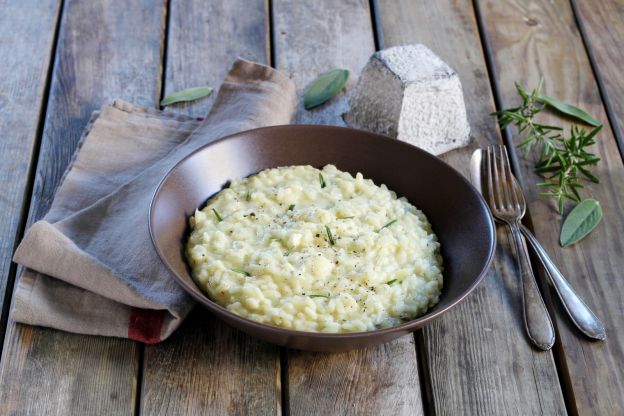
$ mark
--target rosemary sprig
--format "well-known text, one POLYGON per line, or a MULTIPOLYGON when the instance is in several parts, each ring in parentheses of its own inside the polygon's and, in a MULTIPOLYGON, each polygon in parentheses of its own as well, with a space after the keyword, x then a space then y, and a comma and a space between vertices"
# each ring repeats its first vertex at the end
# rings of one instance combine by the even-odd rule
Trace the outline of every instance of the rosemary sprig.
POLYGON ((539 195, 556 199, 559 212, 563 214, 565 199, 581 202, 579 189, 583 188, 582 179, 598 183, 598 178, 589 170, 601 160, 587 148, 595 144, 595 137, 602 128, 602 124, 581 109, 540 94, 543 83, 541 78, 536 88, 529 92, 519 84, 515 83, 516 88, 522 100, 522 105, 494 113, 498 118, 501 128, 505 128, 510 125, 515 125, 522 138, 516 147, 524 149, 524 156, 528 157, 532 149, 537 149, 539 155, 534 170, 546 179, 536 185, 546 190, 539 195), (569 135, 564 135, 562 127, 539 123, 534 119, 545 108, 551 109, 581 122, 595 127, 590 132, 575 125, 571 126, 569 135))
POLYGON ((571 126, 569 137, 559 135, 547 138, 544 144, 542 154, 535 167, 536 172, 545 177, 547 180, 536 185, 548 190, 540 193, 540 195, 554 198, 558 204, 559 212, 563 215, 565 198, 581 203, 581 197, 577 189, 583 188, 581 181, 583 177, 591 182, 599 183, 599 179, 589 170, 591 166, 595 166, 601 159, 586 149, 595 143, 595 137, 603 126, 596 127, 590 132, 576 126, 571 126))

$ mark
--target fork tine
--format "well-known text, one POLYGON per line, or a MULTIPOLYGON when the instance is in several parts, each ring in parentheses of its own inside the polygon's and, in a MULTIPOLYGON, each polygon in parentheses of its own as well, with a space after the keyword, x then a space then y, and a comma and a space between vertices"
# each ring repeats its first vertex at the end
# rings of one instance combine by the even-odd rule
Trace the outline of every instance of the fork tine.
POLYGON ((519 201, 515 187, 513 183, 513 173, 511 172, 511 168, 509 159, 508 154, 505 147, 501 145, 501 153, 503 157, 503 165, 507 175, 508 181, 505 187, 508 189, 511 196, 511 203, 513 208, 519 211, 521 209, 519 201))
POLYGON ((490 206, 495 205, 494 197, 493 182, 492 168, 491 153, 489 145, 485 150, 485 163, 483 166, 486 172, 487 194, 488 201, 490 206))
POLYGON ((495 150, 496 150, 496 146, 489 146, 489 148, 491 159, 491 165, 493 178, 494 192, 496 197, 494 201, 494 205, 499 209, 504 209, 505 205, 502 197, 500 175, 500 170, 498 166, 498 163, 495 150))
POLYGON ((486 169, 487 167, 488 189, 488 194, 491 207, 496 207, 496 197, 494 194, 494 178, 496 177, 496 173, 494 171, 494 162, 492 159, 492 149, 489 145, 486 150, 487 160, 486 169))
POLYGON ((500 190, 505 208, 508 209, 512 207, 512 198, 510 194, 512 194, 509 184, 511 179, 510 172, 508 169, 509 165, 506 162, 506 150, 504 145, 497 145, 496 147, 498 151, 498 166, 500 170, 499 174, 501 178, 501 186, 500 190))

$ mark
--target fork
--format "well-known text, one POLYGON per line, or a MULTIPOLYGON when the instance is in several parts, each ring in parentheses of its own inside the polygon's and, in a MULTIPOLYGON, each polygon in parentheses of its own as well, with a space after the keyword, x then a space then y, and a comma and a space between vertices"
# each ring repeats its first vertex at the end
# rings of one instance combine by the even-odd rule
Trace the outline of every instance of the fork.
POLYGON ((549 350, 555 342, 555 336, 552 322, 538 288, 529 259, 526 243, 520 229, 520 221, 526 212, 526 203, 523 196, 514 185, 509 160, 505 147, 501 145, 488 146, 485 152, 485 162, 483 166, 485 170, 485 194, 493 216, 509 226, 514 244, 518 262, 521 280, 523 313, 525 326, 529 339, 540 349, 549 350))

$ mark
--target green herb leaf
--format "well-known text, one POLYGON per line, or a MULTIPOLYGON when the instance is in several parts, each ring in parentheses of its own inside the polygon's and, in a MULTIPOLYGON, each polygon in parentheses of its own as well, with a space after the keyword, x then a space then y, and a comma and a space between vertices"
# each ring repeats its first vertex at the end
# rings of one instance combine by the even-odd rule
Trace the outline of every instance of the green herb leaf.
POLYGON ((393 279, 387 282, 385 283, 390 286, 391 285, 397 282, 399 280, 397 279, 393 279))
POLYGON ((325 227, 329 241, 331 245, 334 245, 335 243, 332 233, 330 229, 326 224, 325 227))
POLYGON ((349 76, 349 71, 344 69, 334 69, 319 76, 307 89, 304 95, 304 106, 307 111, 322 104, 334 97, 342 90, 346 83, 349 76))
POLYGON ((392 220, 386 224, 381 227, 378 231, 378 232, 385 228, 386 228, 392 225, 398 221, 397 219, 394 219, 392 220))
POLYGON ((235 268, 231 268, 232 271, 238 273, 243 274, 248 277, 252 275, 248 272, 244 270, 235 268))
POLYGON ((288 211, 293 211, 295 207, 295 204, 291 204, 290 206, 289 204, 288 211))
POLYGON ((325 188, 326 187, 326 183, 322 174, 323 173, 319 173, 319 181, 321 188, 325 188))
POLYGON ((251 195, 250 191, 247 191, 246 197, 245 198, 248 203, 251 199, 251 195))
POLYGON ((555 98, 543 95, 538 96, 538 101, 564 114, 579 120, 589 125, 596 127, 601 126, 602 124, 585 111, 573 105, 561 102, 555 98))
POLYGON ((164 98, 160 103, 161 106, 168 106, 168 105, 180 102, 186 102, 196 100, 200 98, 208 96, 212 93, 213 89, 208 86, 203 86, 201 87, 196 87, 183 90, 173 93, 164 98))
POLYGON ((309 295, 309 297, 314 298, 329 298, 329 296, 328 295, 316 294, 311 294, 313 295, 309 295))
POLYGON ((574 244, 589 234, 600 222, 602 218, 602 210, 598 201, 593 199, 586 199, 575 207, 568 215, 564 222, 560 236, 560 245, 564 247, 574 244))
POLYGON ((223 220, 223 219, 220 214, 216 211, 217 210, 213 208, 212 210, 218 222, 224 221, 223 220))
POLYGON ((346 216, 344 217, 337 217, 337 219, 344 219, 342 220, 348 219, 352 219, 356 217, 354 216, 346 216))

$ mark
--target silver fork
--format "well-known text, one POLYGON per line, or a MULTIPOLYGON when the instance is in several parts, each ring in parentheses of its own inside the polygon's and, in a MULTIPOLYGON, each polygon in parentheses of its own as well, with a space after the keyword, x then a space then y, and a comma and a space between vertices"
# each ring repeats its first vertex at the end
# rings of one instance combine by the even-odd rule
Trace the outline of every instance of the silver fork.
POLYGON ((488 146, 485 152, 485 161, 484 165, 486 189, 484 193, 494 217, 507 224, 510 228, 517 256, 521 279, 524 321, 529 339, 539 348, 546 350, 550 349, 555 341, 555 337, 553 325, 538 288, 529 259, 526 243, 520 229, 520 221, 526 212, 526 203, 522 194, 514 185, 508 157, 505 147, 501 145, 488 146))

